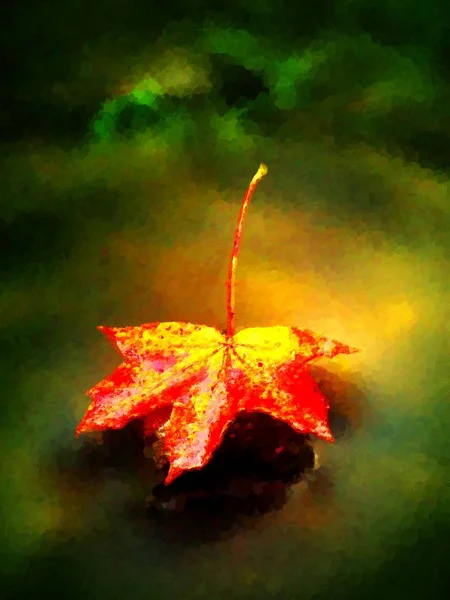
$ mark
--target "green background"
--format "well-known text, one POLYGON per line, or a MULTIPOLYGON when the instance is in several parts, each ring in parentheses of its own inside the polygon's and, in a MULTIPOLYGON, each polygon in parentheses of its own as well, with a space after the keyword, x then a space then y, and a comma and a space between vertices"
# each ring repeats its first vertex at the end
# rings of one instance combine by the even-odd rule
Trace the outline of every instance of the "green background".
POLYGON ((280 2, 267 1, 154 3, 137 1, 60 2, 10 4, 6 9, 3 45, 6 59, 1 97, 2 156, 0 290, 2 410, 1 415, 1 587, 7 598, 52 595, 77 598, 379 598, 441 598, 447 566, 450 508, 448 376, 449 338, 450 4, 444 0, 280 2), (72 435, 89 402, 83 393, 117 365, 117 357, 94 328, 99 324, 128 325, 159 320, 185 320, 223 327, 226 266, 241 195, 262 160, 270 167, 250 209, 238 273, 238 326, 287 324, 316 327, 362 349, 360 357, 337 364, 335 375, 323 375, 346 426, 336 426, 336 445, 323 449, 322 467, 315 481, 293 487, 281 509, 219 523, 211 539, 170 520, 147 520, 141 503, 149 492, 144 473, 152 467, 134 455, 133 440, 120 437, 113 459, 91 460, 95 442, 72 435))

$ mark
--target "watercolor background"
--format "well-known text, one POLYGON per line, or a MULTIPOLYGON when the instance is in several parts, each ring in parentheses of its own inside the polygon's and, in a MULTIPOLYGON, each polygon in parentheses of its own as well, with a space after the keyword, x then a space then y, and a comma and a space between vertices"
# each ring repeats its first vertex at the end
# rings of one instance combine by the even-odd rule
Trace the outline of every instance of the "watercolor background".
POLYGON ((3 135, 0 238, 1 434, 1 572, 7 599, 56 593, 68 598, 354 598, 442 598, 450 520, 449 355, 450 118, 448 44, 449 4, 432 0, 422 10, 420 3, 323 1, 310 8, 266 1, 170 3, 168 7, 137 1, 87 3, 31 3, 7 7, 3 46, 8 56, 0 117, 3 135), (248 215, 238 269, 237 326, 286 324, 311 327, 361 349, 361 353, 319 365, 327 370, 333 403, 346 418, 335 445, 319 447, 328 485, 294 486, 281 509, 229 523, 215 540, 178 536, 164 525, 154 528, 140 515, 139 503, 146 494, 125 438, 122 459, 86 474, 85 439, 73 440, 73 433, 89 402, 84 393, 119 363, 118 357, 94 327, 99 324, 123 326, 161 320, 183 320, 224 327, 226 268, 242 193, 262 160, 270 172, 259 186, 248 215))

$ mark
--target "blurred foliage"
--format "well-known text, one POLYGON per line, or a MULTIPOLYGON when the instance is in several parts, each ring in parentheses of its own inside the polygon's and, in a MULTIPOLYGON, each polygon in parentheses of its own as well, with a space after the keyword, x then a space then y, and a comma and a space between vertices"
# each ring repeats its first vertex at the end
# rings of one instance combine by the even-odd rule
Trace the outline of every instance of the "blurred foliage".
MULTIPOLYGON (((6 58, 0 95, 2 174, 0 194, 0 300, 2 363, 2 528, 0 549, 7 599, 55 592, 73 597, 158 597, 243 597, 320 598, 399 596, 440 598, 449 520, 448 376, 450 100, 450 3, 446 0, 416 1, 320 0, 308 3, 261 0, 156 3, 127 0, 60 2, 7 3, 1 44, 6 58), (307 323, 365 349, 365 362, 344 369, 343 381, 358 374, 370 411, 323 458, 333 477, 333 494, 292 495, 279 513, 237 521, 216 545, 184 547, 178 535, 160 534, 145 521, 129 516, 148 491, 124 456, 130 444, 124 440, 114 462, 92 467, 88 442, 72 441, 73 430, 87 403, 82 393, 116 365, 115 357, 96 335, 95 325, 185 319, 220 325, 223 311, 223 282, 238 198, 262 159, 271 169, 249 216, 240 266, 239 314, 243 324, 307 323)), ((357 412, 352 396, 346 410, 357 412)))

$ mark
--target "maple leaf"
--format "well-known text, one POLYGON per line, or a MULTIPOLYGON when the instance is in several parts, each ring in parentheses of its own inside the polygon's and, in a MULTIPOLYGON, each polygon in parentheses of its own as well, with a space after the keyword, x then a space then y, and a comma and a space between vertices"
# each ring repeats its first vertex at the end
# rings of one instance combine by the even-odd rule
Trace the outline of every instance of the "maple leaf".
POLYGON ((229 266, 227 284, 227 329, 224 333, 205 325, 176 322, 157 322, 139 326, 117 327, 99 327, 126 360, 115 371, 87 392, 92 401, 76 431, 77 435, 86 432, 122 428, 133 419, 142 419, 146 436, 156 434, 160 437, 164 456, 171 464, 165 483, 169 483, 186 471, 203 467, 210 459, 230 426, 241 412, 262 412, 286 423, 299 433, 315 435, 330 442, 334 441, 328 423, 328 404, 308 369, 308 364, 318 358, 354 353, 356 349, 306 329, 284 326, 258 327, 235 331, 235 278, 237 259, 245 216, 256 185, 268 171, 263 163, 247 188, 240 211, 229 266))

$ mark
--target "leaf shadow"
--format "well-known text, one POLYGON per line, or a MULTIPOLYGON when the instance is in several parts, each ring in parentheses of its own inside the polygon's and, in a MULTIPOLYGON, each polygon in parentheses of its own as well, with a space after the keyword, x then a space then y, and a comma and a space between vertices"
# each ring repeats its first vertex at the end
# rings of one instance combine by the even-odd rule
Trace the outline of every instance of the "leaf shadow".
POLYGON ((367 421, 373 419, 373 412, 370 406, 366 382, 349 377, 347 373, 336 370, 331 371, 319 365, 312 365, 310 371, 330 405, 329 418, 330 427, 337 443, 343 438, 348 438, 356 431, 362 428, 367 421))
MULTIPOLYGON (((290 427, 263 414, 243 414, 231 426, 221 445, 209 463, 202 469, 186 473, 167 486, 162 482, 155 486, 147 502, 147 516, 149 528, 164 541, 177 541, 187 545, 212 542, 232 536, 240 530, 252 528, 264 514, 282 509, 287 500, 290 486, 299 481, 307 474, 313 472, 315 459, 314 450, 309 437, 294 432, 290 427)), ((161 478, 167 473, 167 467, 162 471, 161 478)))
MULTIPOLYGON (((73 492, 90 487, 90 496, 94 496, 112 480, 124 480, 130 491, 123 503, 115 508, 131 527, 140 535, 168 546, 172 549, 210 543, 232 537, 240 532, 254 528, 266 514, 281 510, 289 499, 291 492, 308 487, 310 495, 333 502, 334 474, 324 465, 317 467, 314 439, 295 432, 289 426, 266 415, 257 413, 244 413, 233 423, 212 459, 204 468, 186 473, 167 486, 163 483, 169 467, 158 468, 149 451, 152 441, 144 439, 142 423, 135 420, 122 430, 102 432, 101 439, 86 437, 77 451, 66 447, 58 461, 58 472, 63 479, 70 479, 73 492)), ((355 384, 321 368, 315 368, 314 373, 319 385, 331 401, 330 422, 337 441, 362 425, 367 409, 363 391, 355 384)))
MULTIPOLYGON (((202 470, 188 473, 180 477, 167 487, 161 482, 153 490, 147 511, 153 535, 160 535, 163 539, 188 545, 200 542, 206 543, 234 536, 240 529, 253 529, 265 514, 283 509, 292 492, 307 488, 311 497, 333 503, 335 476, 327 465, 321 465, 320 456, 316 455, 314 438, 296 433, 290 427, 263 414, 244 414, 231 427, 221 446, 212 459, 202 470), (243 430, 244 434, 239 435, 239 430, 243 430)), ((350 381, 347 374, 333 372, 315 365, 311 370, 318 384, 330 403, 329 420, 336 442, 363 427, 365 420, 371 416, 365 387, 362 382, 350 381)), ((167 472, 166 468, 161 473, 161 481, 167 472)))

